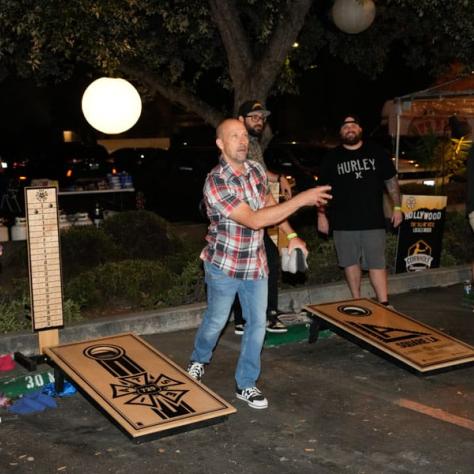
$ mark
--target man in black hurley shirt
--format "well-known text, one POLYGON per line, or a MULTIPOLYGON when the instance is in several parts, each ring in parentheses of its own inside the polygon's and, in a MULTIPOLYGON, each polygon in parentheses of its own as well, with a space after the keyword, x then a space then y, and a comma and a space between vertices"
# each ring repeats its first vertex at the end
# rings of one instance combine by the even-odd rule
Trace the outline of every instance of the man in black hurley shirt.
POLYGON ((353 298, 360 298, 360 290, 362 269, 369 271, 369 277, 378 301, 388 306, 387 274, 385 260, 385 219, 383 209, 383 192, 385 187, 393 203, 393 214, 390 220, 395 228, 402 222, 400 194, 395 168, 389 156, 376 145, 362 141, 362 130, 358 116, 348 114, 341 123, 340 134, 342 145, 329 152, 325 158, 321 170, 319 183, 332 185, 333 199, 327 209, 318 208, 318 231, 328 234, 330 222, 333 233, 339 265, 344 268, 346 279, 353 298))

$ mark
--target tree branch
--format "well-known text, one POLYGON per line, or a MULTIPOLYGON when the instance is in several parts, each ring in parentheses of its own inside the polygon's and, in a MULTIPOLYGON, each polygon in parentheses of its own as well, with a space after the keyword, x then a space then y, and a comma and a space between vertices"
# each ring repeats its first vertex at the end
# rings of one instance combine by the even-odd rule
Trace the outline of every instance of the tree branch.
POLYGON ((215 127, 225 118, 225 115, 191 93, 183 88, 174 86, 166 83, 157 75, 146 71, 146 67, 140 68, 135 66, 125 65, 120 65, 120 71, 129 76, 146 85, 153 93, 158 93, 170 101, 174 103, 178 104, 186 110, 197 114, 208 124, 215 127))
POLYGON ((212 17, 218 29, 225 49, 227 54, 229 69, 229 73, 234 86, 238 88, 246 82, 247 74, 253 63, 253 55, 249 44, 248 39, 240 19, 239 13, 234 0, 209 0, 212 17))
POLYGON ((314 0, 296 0, 291 2, 287 2, 288 7, 286 13, 282 15, 273 35, 260 61, 256 62, 252 77, 255 77, 259 83, 256 89, 261 90, 260 94, 266 97, 274 83, 286 59, 304 24, 305 18, 314 0))

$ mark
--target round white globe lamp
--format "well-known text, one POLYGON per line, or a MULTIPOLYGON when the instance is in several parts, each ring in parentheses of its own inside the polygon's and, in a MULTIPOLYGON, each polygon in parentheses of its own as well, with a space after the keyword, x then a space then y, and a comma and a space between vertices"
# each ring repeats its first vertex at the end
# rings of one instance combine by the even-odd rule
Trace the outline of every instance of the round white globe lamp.
POLYGON ((91 126, 100 131, 107 134, 118 134, 130 129, 138 120, 140 116, 142 108, 142 104, 140 96, 134 86, 124 79, 103 77, 96 80, 89 85, 85 91, 82 98, 82 111, 87 121, 91 126))
POLYGON ((357 34, 369 28, 375 18, 376 8, 374 2, 371 0, 336 0, 333 5, 332 10, 332 17, 335 24, 341 31, 351 34, 357 34))

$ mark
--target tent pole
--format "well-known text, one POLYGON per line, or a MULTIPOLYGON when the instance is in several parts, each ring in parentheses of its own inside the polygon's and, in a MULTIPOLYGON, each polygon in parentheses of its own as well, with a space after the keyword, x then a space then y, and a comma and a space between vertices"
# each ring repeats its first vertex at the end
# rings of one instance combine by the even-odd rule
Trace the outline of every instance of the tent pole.
POLYGON ((399 158, 400 138, 401 116, 400 118, 401 112, 400 100, 398 98, 397 103, 396 111, 397 109, 396 120, 396 132, 395 153, 395 167, 398 172, 399 158))

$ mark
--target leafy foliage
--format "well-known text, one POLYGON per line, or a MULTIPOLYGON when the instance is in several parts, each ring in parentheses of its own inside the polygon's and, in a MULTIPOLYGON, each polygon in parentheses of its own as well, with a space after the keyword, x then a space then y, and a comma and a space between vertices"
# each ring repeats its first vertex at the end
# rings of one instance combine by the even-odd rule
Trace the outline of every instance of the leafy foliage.
POLYGON ((182 248, 181 242, 172 233, 167 222, 156 214, 149 211, 128 211, 119 213, 105 220, 103 224, 103 231, 120 250, 121 255, 121 259, 127 258, 132 259, 159 259, 174 253, 182 248))
MULTIPOLYGON (((5 297, 0 300, 0 334, 20 331, 23 330, 31 329, 31 321, 27 316, 27 309, 29 305, 29 300, 25 293, 18 297, 5 297)), ((70 299, 65 299, 63 306, 63 316, 65 324, 69 324, 75 322, 80 321, 82 318, 78 304, 70 299)))
POLYGON ((59 81, 70 77, 78 65, 89 65, 91 74, 124 75, 139 82, 149 94, 159 93, 202 116, 209 123, 214 124, 244 98, 252 96, 265 100, 270 93, 297 92, 299 72, 315 65, 324 57, 335 56, 370 76, 380 74, 394 50, 402 51, 406 62, 415 68, 436 72, 456 60, 465 65, 468 71, 473 64, 474 12, 469 0, 377 0, 377 18, 369 30, 357 35, 348 35, 338 30, 329 18, 332 1, 286 0, 208 0, 76 0, 68 2, 57 0, 2 0, 0 11, 0 63, 4 71, 24 76, 33 75, 41 81, 59 81), (298 39, 300 48, 292 48, 292 43, 298 39), (209 93, 208 83, 218 86, 209 93))
POLYGON ((128 308, 133 307, 149 308, 161 304, 167 291, 173 286, 175 278, 163 265, 156 261, 136 260, 125 260, 118 262, 112 262, 100 265, 71 279, 66 286, 65 294, 76 301, 85 309, 90 309, 95 306, 100 308, 105 306, 116 308, 124 305, 128 308))
POLYGON ((167 292, 163 299, 163 305, 170 306, 189 304, 205 300, 205 291, 204 276, 200 259, 196 255, 195 257, 186 262, 182 271, 178 275, 174 282, 174 284, 167 292))
POLYGON ((441 258, 441 264, 444 266, 468 263, 474 260, 474 241, 471 228, 465 214, 457 212, 448 213, 445 223, 445 228, 443 236, 443 246, 441 258))
POLYGON ((75 275, 80 272, 109 261, 118 259, 121 254, 121 250, 112 239, 110 235, 106 234, 102 229, 99 229, 94 226, 83 226, 79 227, 72 227, 61 233, 61 254, 65 279, 71 275, 75 275))
MULTIPOLYGON (((175 238, 171 235, 170 253, 159 257, 151 251, 149 259, 139 258, 130 259, 124 251, 119 250, 120 261, 114 251, 110 255, 114 260, 103 261, 99 258, 94 260, 94 265, 76 272, 69 272, 65 283, 64 316, 67 324, 81 319, 81 313, 88 314, 106 310, 109 315, 123 310, 135 310, 187 304, 205 300, 204 277, 197 244, 173 243, 175 238), (172 248, 181 248, 177 252, 172 248)), ((313 226, 299 227, 298 232, 306 242, 310 253, 308 259, 309 269, 302 284, 311 285, 339 281, 344 278, 343 271, 339 269, 332 239, 323 239, 317 235, 313 226)), ((442 266, 462 264, 474 261, 474 243, 471 230, 464 213, 448 213, 445 225, 441 262, 442 266)), ((26 278, 12 280, 12 288, 7 292, 3 286, 0 301, 0 332, 8 332, 31 328, 31 322, 25 318, 25 308, 28 304, 28 282, 26 278)), ((80 226, 77 231, 68 235, 68 246, 74 249, 74 239, 81 243, 98 241, 104 243, 106 232, 80 226)), ((397 236, 390 233, 387 237, 386 257, 389 273, 394 271, 397 236)), ((147 213, 137 213, 136 219, 142 218, 149 223, 147 213)), ((145 240, 152 247, 156 246, 153 240, 145 240)), ((80 269, 73 261, 70 268, 80 269)), ((127 227, 127 221, 120 221, 123 226, 127 227)), ((114 229, 120 225, 115 221, 114 229)), ((121 230, 118 235, 125 234, 121 230)))

